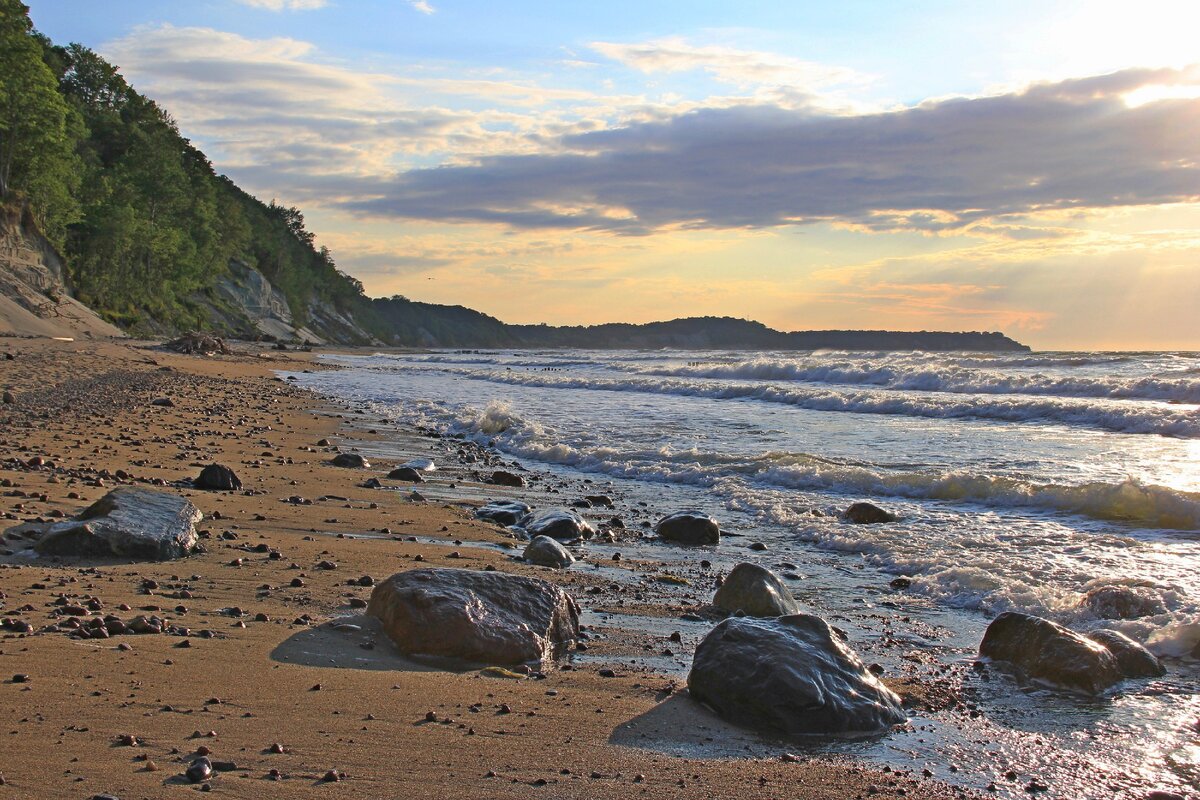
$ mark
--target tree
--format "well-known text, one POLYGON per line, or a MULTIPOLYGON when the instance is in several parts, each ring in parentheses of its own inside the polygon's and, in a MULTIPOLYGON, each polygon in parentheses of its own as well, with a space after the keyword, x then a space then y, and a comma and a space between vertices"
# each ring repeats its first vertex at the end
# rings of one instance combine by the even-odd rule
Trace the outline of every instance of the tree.
POLYGON ((56 78, 44 60, 43 40, 35 35, 26 5, 16 0, 0 0, 0 197, 7 198, 17 189, 28 194, 36 217, 50 224, 52 238, 57 238, 73 216, 72 190, 77 182, 72 139, 68 132, 69 109, 58 91, 56 78))

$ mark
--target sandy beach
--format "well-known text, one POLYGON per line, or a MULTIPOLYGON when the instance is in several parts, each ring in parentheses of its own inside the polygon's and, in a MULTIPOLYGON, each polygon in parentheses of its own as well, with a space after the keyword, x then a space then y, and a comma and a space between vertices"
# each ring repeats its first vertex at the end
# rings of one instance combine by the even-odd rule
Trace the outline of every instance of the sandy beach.
POLYGON ((687 697, 679 682, 648 671, 617 671, 614 678, 587 664, 526 676, 437 668, 403 659, 355 605, 371 593, 368 584, 415 565, 487 568, 561 580, 577 598, 587 592, 587 573, 560 574, 519 564, 499 549, 454 542, 510 542, 499 527, 472 519, 469 503, 413 502, 405 493, 360 488, 368 474, 327 464, 346 422, 339 410, 275 377, 274 370, 312 369, 311 355, 243 346, 237 355, 208 358, 177 355, 140 343, 61 342, 12 338, 0 341, 0 379, 15 401, 0 408, 4 527, 75 514, 115 485, 156 483, 188 497, 202 510, 205 552, 180 561, 156 563, 31 559, 12 536, 4 542, 0 581, 3 617, 28 621, 33 634, 6 632, 0 642, 0 709, 6 729, 0 764, 5 797, 162 797, 197 787, 181 776, 192 758, 207 751, 221 770, 206 786, 225 796, 492 797, 951 797, 964 792, 917 775, 878 771, 847 759, 792 756, 783 742, 775 755, 701 761, 658 752, 655 740, 740 736, 687 697), (190 633, 79 639, 45 627, 63 622, 62 606, 78 604, 90 615, 156 614, 190 633), (243 492, 202 492, 176 485, 212 461, 232 467, 244 481, 243 492))

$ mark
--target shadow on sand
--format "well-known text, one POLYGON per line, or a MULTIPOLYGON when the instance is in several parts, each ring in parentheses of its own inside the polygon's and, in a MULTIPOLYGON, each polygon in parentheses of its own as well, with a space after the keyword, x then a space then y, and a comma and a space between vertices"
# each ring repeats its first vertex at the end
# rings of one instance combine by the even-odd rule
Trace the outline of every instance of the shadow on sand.
POLYGON ((382 630, 378 619, 365 615, 351 615, 338 618, 317 626, 301 630, 279 644, 271 653, 272 661, 321 668, 331 668, 420 672, 446 671, 446 665, 423 664, 402 655, 382 630))
POLYGON ((723 721, 707 708, 693 700, 685 690, 673 695, 647 712, 617 726, 609 736, 608 743, 682 757, 711 758, 767 757, 777 755, 788 748, 783 741, 762 736, 723 721))

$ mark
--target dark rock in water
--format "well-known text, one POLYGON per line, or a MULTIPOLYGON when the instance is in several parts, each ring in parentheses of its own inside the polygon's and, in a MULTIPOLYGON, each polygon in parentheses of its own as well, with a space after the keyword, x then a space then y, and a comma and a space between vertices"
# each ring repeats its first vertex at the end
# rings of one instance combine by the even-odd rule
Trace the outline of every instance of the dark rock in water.
POLYGON ((1106 647, 1049 620, 1016 612, 1004 612, 990 623, 980 645, 980 655, 996 661, 1006 662, 1018 668, 1030 678, 1065 688, 1092 694, 1100 693, 1123 678, 1116 658, 1106 647))
POLYGON ((214 463, 204 467, 199 476, 193 480, 193 485, 196 489, 223 491, 238 490, 242 489, 242 482, 230 467, 214 463))
POLYGON ((579 633, 579 607, 562 589, 545 581, 498 572, 482 572, 454 569, 419 569, 395 574, 374 588, 367 613, 380 619, 386 632, 402 653, 445 657, 486 664, 515 664, 545 660, 573 644, 579 633))
POLYGON ((544 536, 563 541, 591 538, 595 533, 595 529, 577 513, 568 509, 556 508, 533 513, 522 519, 519 524, 531 537, 544 536))
POLYGON ((855 502, 844 513, 844 517, 851 522, 857 524, 876 524, 896 521, 898 517, 871 503, 865 502, 855 502))
POLYGON ((1159 659, 1143 646, 1124 634, 1113 630, 1098 630, 1089 633, 1086 637, 1108 648, 1115 658, 1122 676, 1127 678, 1156 677, 1164 675, 1166 671, 1159 659))
POLYGON ((354 468, 356 469, 369 468, 370 464, 362 455, 353 453, 340 453, 332 459, 331 463, 335 466, 346 468, 354 468))
POLYGON ((717 520, 711 516, 698 511, 678 511, 660 520, 655 527, 655 531, 663 540, 689 545, 703 545, 718 544, 720 537, 720 529, 717 520))
POLYGON ((514 473, 502 470, 496 470, 492 475, 488 482, 496 485, 521 488, 526 485, 524 478, 514 473))
POLYGON ((910 588, 912 584, 912 579, 904 576, 900 576, 891 580, 889 586, 894 589, 901 590, 910 588))
POLYGON ((424 482, 424 478, 419 471, 411 467, 403 466, 392 470, 387 476, 389 479, 415 483, 419 483, 424 482))
POLYGON ((1160 596, 1150 588, 1121 585, 1111 585, 1094 588, 1087 593, 1081 602, 1100 619, 1131 619, 1166 613, 1166 608, 1160 596))
POLYGON ((625 529, 626 525, 623 519, 618 516, 613 516, 608 521, 609 527, 616 529, 625 529))
POLYGON ((714 596, 713 605, 731 614, 741 612, 748 616, 759 617, 775 617, 801 613, 801 609, 788 588, 773 572, 753 563, 739 563, 727 576, 714 596))
POLYGON ((614 504, 612 498, 606 495, 586 495, 585 498, 593 507, 600 507, 611 508, 614 504))
POLYGON ((805 613, 769 619, 733 617, 717 625, 697 647, 687 685, 692 696, 713 708, 723 718, 746 727, 789 735, 877 733, 906 720, 899 698, 878 680, 823 619, 805 613))
POLYGON ((145 489, 124 487, 113 490, 72 520, 42 526, 43 534, 35 545, 36 551, 45 555, 118 557, 142 560, 169 560, 189 555, 196 546, 198 539, 195 526, 203 517, 200 511, 186 499, 177 495, 145 489))
POLYGON ((507 526, 515 525, 532 511, 529 505, 518 501, 504 500, 490 502, 476 510, 475 514, 477 518, 494 522, 507 526))
POLYGON ((523 558, 530 563, 536 565, 557 568, 564 568, 570 566, 575 560, 571 553, 556 540, 544 535, 539 535, 532 540, 526 548, 523 554, 523 558))
POLYGON ((593 507, 592 503, 586 499, 578 499, 571 502, 571 506, 575 508, 585 509, 589 509, 593 507))

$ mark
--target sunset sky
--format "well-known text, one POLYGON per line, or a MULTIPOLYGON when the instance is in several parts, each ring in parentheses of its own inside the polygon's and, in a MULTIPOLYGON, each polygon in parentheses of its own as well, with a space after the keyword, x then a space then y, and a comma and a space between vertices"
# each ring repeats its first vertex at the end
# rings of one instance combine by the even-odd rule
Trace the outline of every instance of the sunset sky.
POLYGON ((300 207, 320 243, 373 294, 466 305, 511 322, 592 323, 715 314, 755 318, 779 329, 858 328, 1001 330, 1038 348, 1200 348, 1200 3, 1087 1, 759 3, 700 2, 504 3, 449 0, 26 0, 36 26, 58 43, 83 42, 117 64, 136 89, 158 100, 217 166, 254 195, 300 207))

